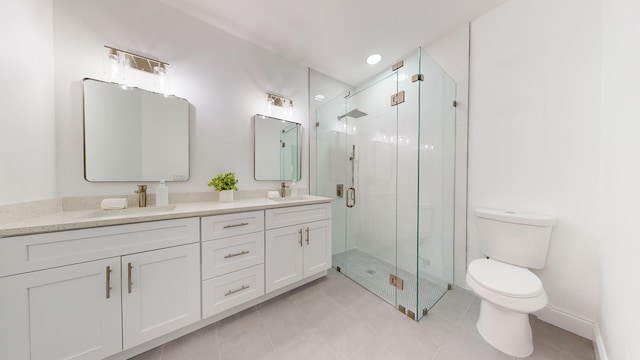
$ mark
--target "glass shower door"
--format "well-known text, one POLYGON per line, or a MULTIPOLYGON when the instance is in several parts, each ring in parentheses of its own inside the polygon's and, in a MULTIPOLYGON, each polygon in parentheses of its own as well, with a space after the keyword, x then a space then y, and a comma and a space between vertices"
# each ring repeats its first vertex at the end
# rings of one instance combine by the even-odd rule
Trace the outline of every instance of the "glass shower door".
POLYGON ((397 272, 396 262, 397 244, 396 238, 397 170, 397 107, 390 105, 390 97, 397 92, 397 73, 394 72, 347 98, 345 113, 340 115, 346 138, 345 145, 346 173, 345 192, 345 234, 346 244, 343 261, 345 265, 342 271, 349 277, 394 306, 397 304, 396 295, 397 288, 390 284, 390 276, 395 276, 397 272))

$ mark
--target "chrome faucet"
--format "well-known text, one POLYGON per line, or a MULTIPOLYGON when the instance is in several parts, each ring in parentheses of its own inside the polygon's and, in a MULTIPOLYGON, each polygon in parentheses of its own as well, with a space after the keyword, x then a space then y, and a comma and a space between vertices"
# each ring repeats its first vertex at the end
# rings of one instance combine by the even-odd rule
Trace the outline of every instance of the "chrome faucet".
POLYGON ((147 191, 147 185, 137 185, 137 189, 134 193, 138 194, 138 203, 139 207, 146 207, 147 203, 147 194, 146 189, 147 191))
POLYGON ((285 185, 287 184, 284 182, 281 183, 280 193, 280 197, 282 197, 282 198, 286 196, 286 188, 288 188, 290 187, 285 185))

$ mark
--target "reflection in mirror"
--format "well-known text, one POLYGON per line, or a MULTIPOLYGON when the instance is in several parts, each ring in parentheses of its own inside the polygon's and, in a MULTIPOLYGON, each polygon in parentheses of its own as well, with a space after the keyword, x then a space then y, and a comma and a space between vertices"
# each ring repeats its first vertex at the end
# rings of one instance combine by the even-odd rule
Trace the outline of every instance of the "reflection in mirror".
POLYGON ((117 84, 84 79, 84 119, 85 179, 92 182, 121 181, 186 181, 189 177, 189 136, 188 101, 174 96, 168 96, 130 87, 124 88, 117 84))
POLYGON ((297 123, 258 114, 254 117, 255 127, 255 174, 254 176, 256 180, 300 180, 301 176, 301 162, 300 164, 301 152, 300 144, 301 136, 301 125, 297 123))

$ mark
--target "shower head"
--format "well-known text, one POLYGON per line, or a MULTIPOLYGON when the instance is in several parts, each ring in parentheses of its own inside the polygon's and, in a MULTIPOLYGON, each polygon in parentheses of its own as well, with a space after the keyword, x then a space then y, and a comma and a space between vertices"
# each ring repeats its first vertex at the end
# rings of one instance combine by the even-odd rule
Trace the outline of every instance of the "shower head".
POLYGON ((353 118, 356 119, 369 114, 366 113, 361 111, 356 108, 356 109, 353 110, 345 114, 338 116, 338 120, 342 120, 344 118, 348 116, 353 118))

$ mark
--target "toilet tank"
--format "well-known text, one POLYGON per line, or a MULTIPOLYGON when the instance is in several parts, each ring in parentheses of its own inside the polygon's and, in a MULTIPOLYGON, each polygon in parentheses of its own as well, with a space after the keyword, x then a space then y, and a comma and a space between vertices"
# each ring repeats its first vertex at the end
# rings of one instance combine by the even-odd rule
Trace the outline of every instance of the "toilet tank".
POLYGON ((552 228, 555 223, 555 219, 549 216, 508 211, 476 208, 476 220, 481 252, 488 257, 504 262, 523 267, 539 269, 545 266, 552 228))

